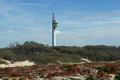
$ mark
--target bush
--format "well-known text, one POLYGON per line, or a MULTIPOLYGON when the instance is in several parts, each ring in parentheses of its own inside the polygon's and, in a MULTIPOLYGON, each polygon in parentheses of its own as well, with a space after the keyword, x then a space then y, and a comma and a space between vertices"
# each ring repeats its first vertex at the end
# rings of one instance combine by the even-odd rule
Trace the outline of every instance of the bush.
POLYGON ((116 80, 120 80, 120 73, 117 73, 115 77, 116 80))
POLYGON ((95 79, 93 75, 89 75, 91 76, 88 76, 86 80, 95 80, 95 79))
MULTIPOLYGON (((23 44, 17 44, 19 43, 11 44, 12 45, 8 48, 0 48, 0 58, 12 61, 15 62, 13 61, 18 61, 29 60, 33 61, 39 64, 43 64, 56 63, 60 62, 67 63, 78 63, 82 61, 80 61, 81 57, 87 58, 91 60, 100 61, 107 61, 116 60, 120 59, 120 47, 110 46, 99 45, 97 46, 87 46, 83 47, 69 46, 65 46, 53 47, 45 46, 42 44, 40 44, 36 42, 31 41, 29 42, 27 41, 23 44)), ((107 68, 103 70, 106 71, 104 72, 108 72, 110 70, 107 68)))

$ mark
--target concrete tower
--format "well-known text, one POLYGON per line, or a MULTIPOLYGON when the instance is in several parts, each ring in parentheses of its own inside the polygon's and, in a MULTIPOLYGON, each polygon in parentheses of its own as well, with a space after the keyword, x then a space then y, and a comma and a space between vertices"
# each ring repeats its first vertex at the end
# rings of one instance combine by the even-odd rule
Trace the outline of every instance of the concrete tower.
POLYGON ((57 19, 56 21, 54 15, 54 14, 53 12, 52 24, 52 46, 56 46, 56 30, 58 23, 57 19))

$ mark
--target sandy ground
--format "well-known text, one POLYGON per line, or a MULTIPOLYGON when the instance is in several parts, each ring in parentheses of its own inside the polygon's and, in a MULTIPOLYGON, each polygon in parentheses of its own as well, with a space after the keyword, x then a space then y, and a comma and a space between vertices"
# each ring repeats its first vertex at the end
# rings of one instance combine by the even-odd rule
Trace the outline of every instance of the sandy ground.
MULTIPOLYGON (((64 63, 60 61, 57 62, 60 64, 81 64, 93 62, 87 59, 83 58, 81 60, 83 61, 79 63, 74 63, 70 62, 68 63, 64 63)), ((47 65, 51 65, 53 64, 49 64, 47 65)))
POLYGON ((6 62, 8 64, 0 64, 0 67, 4 68, 5 67, 9 67, 22 66, 31 66, 36 64, 33 62, 27 61, 29 60, 23 61, 22 61, 11 63, 10 61, 1 59, 1 60, 6 62))
POLYGON ((111 79, 109 80, 115 80, 114 77, 115 79, 115 74, 109 74, 110 77, 111 75, 111 79))
POLYGON ((87 59, 83 58, 84 59, 80 59, 86 62, 93 62, 87 59))
MULTIPOLYGON (((6 62, 8 64, 0 64, 0 67, 4 68, 5 67, 9 67, 22 66, 31 66, 36 64, 33 62, 27 61, 29 60, 24 61, 20 61, 12 63, 10 61, 1 59, 1 60, 6 62)), ((87 62, 92 62, 90 60, 86 59, 82 58, 84 59, 80 59, 84 61, 80 63, 79 64, 87 62)), ((73 64, 74 64, 74 63, 73 62, 73 64)))
MULTIPOLYGON (((22 66, 31 66, 36 64, 33 62, 27 61, 29 60, 24 61, 20 61, 12 63, 10 61, 1 59, 1 60, 6 62, 8 64, 0 64, 0 67, 4 68, 5 67, 9 67, 22 66)), ((85 62, 82 62, 79 64, 87 62, 92 62, 90 60, 86 59, 82 58, 84 59, 80 59, 84 61, 85 62)))

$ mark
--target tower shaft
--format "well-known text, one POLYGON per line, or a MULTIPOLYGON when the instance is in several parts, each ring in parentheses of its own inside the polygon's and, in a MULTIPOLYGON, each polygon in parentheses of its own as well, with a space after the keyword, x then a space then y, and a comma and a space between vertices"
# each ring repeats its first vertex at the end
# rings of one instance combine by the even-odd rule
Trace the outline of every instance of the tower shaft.
POLYGON ((58 21, 55 20, 54 14, 53 12, 52 24, 52 46, 56 46, 56 30, 58 22, 58 21))
POLYGON ((56 46, 56 29, 52 28, 52 46, 56 46))

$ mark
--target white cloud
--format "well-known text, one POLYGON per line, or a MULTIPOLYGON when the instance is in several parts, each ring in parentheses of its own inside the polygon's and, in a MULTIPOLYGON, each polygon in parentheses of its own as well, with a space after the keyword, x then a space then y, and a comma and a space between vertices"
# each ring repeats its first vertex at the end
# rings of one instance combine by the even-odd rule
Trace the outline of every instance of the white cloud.
POLYGON ((97 16, 87 16, 86 18, 86 16, 81 19, 85 20, 94 20, 104 18, 104 17, 99 15, 97 16))
POLYGON ((61 31, 56 30, 56 34, 61 34, 61 31))
POLYGON ((83 25, 79 24, 74 27, 76 27, 81 28, 82 26, 83 25))
POLYGON ((35 30, 43 30, 47 29, 43 26, 35 26, 31 27, 26 27, 26 29, 34 31, 35 30))
POLYGON ((19 5, 31 6, 38 6, 42 4, 38 4, 28 3, 22 3, 19 5))
POLYGON ((91 23, 96 24, 105 24, 116 23, 120 23, 120 21, 94 21, 91 23))
POLYGON ((78 24, 79 21, 73 20, 65 20, 60 23, 63 25, 67 25, 70 24, 68 25, 73 24, 71 25, 75 24, 78 24))
POLYGON ((51 4, 39 3, 20 3, 20 5, 27 6, 49 6, 51 4))
POLYGON ((13 33, 13 31, 12 30, 8 30, 9 33, 13 33))
MULTIPOLYGON (((62 32, 58 30, 56 30, 56 34, 61 34, 62 32)), ((52 29, 50 29, 50 32, 52 32, 52 29)))

